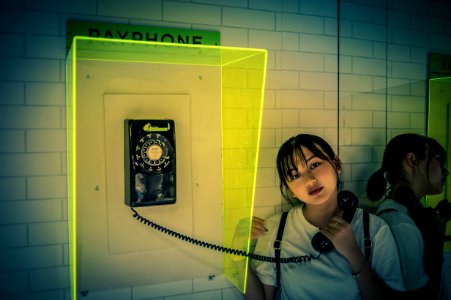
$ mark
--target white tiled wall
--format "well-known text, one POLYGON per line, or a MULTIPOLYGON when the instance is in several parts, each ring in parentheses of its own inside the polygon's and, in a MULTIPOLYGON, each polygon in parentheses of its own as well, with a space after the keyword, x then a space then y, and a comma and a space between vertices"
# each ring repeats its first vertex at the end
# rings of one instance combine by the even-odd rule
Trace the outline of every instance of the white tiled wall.
MULTIPOLYGON (((264 217, 280 209, 280 199, 274 167, 274 160, 279 144, 289 136, 304 131, 321 134, 338 149, 345 164, 345 178, 347 187, 364 197, 362 187, 381 155, 387 137, 406 131, 425 132, 427 57, 428 51, 451 53, 451 5, 449 1, 416 0, 340 1, 340 32, 337 26, 337 0, 150 0, 146 1, 92 0, 0 0, 0 299, 68 299, 69 295, 65 138, 65 20, 72 19, 221 31, 221 45, 263 48, 269 49, 268 70, 255 213, 264 217), (337 61, 337 48, 340 47, 340 65, 337 61)), ((85 299, 242 299, 242 295, 221 276, 88 294, 85 299)))

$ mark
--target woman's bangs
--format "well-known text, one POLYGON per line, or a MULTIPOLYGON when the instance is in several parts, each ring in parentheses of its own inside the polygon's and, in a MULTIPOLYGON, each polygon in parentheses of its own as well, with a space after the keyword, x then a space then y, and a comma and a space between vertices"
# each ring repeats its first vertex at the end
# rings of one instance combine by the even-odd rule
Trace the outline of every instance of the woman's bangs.
POLYGON ((305 163, 305 157, 300 147, 296 147, 286 155, 283 161, 282 170, 283 168, 283 173, 286 179, 290 179, 293 170, 298 170, 297 165, 300 163, 305 163))

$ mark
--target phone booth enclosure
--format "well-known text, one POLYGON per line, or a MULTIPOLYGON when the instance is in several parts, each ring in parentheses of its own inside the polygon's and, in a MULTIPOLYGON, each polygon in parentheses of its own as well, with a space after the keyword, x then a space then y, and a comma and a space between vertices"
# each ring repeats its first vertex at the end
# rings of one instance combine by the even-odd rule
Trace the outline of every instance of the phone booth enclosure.
MULTIPOLYGON (((66 61, 67 79, 68 194, 70 250, 71 297, 75 299, 83 292, 102 291, 127 287, 147 286, 221 274, 243 292, 245 288, 247 259, 211 250, 179 240, 152 229, 134 219, 130 205, 143 216, 165 227, 196 239, 242 250, 249 250, 250 222, 254 197, 267 54, 265 50, 216 46, 186 45, 80 37, 75 37, 66 61), (147 201, 164 201, 164 205, 139 205, 126 197, 134 185, 129 182, 132 175, 130 161, 127 134, 131 124, 150 121, 171 123, 170 132, 165 132, 164 138, 159 138, 150 131, 140 146, 149 141, 161 143, 144 153, 155 159, 146 168, 171 161, 173 190, 166 196, 147 201), (238 223, 242 228, 237 235, 238 223)), ((152 125, 156 128, 169 128, 161 123, 152 125)), ((144 148, 151 148, 151 143, 147 143, 144 148)))

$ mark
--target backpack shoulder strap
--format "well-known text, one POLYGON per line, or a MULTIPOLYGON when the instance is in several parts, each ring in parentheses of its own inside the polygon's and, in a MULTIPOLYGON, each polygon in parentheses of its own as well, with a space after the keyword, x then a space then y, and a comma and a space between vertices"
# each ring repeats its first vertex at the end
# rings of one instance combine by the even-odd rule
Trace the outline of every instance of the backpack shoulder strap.
POLYGON ((273 246, 275 251, 276 265, 277 286, 278 287, 280 287, 280 276, 281 278, 280 269, 280 259, 282 242, 282 238, 286 221, 288 213, 288 211, 282 213, 281 219, 278 230, 276 239, 274 242, 273 246))
POLYGON ((372 241, 370 235, 369 228, 370 224, 369 219, 369 214, 367 211, 363 211, 363 216, 364 236, 364 245, 365 259, 368 261, 371 255, 372 245, 372 241))
MULTIPOLYGON (((368 261, 371 255, 372 241, 369 232, 369 213, 365 211, 363 212, 364 230, 364 245, 365 257, 367 261, 368 261)), ((396 211, 398 210, 392 208, 388 208, 383 210, 376 213, 377 217, 385 213, 390 212, 396 211)))

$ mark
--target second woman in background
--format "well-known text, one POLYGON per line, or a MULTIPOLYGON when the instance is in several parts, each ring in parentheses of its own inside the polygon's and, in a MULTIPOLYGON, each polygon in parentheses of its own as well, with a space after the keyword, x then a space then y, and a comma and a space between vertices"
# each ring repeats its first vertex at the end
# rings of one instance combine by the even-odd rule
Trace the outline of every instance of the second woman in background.
POLYGON ((425 195, 441 194, 448 172, 445 168, 446 153, 443 147, 434 139, 415 134, 403 134, 393 138, 387 145, 384 154, 381 168, 370 177, 367 186, 367 193, 370 200, 377 201, 383 197, 387 197, 378 207, 376 214, 382 217, 389 224, 397 244, 406 291, 411 291, 403 295, 403 298, 412 299, 449 299, 443 275, 443 254, 445 227, 446 223, 450 218, 450 206, 447 200, 441 201, 435 209, 423 206, 420 201, 425 195))

